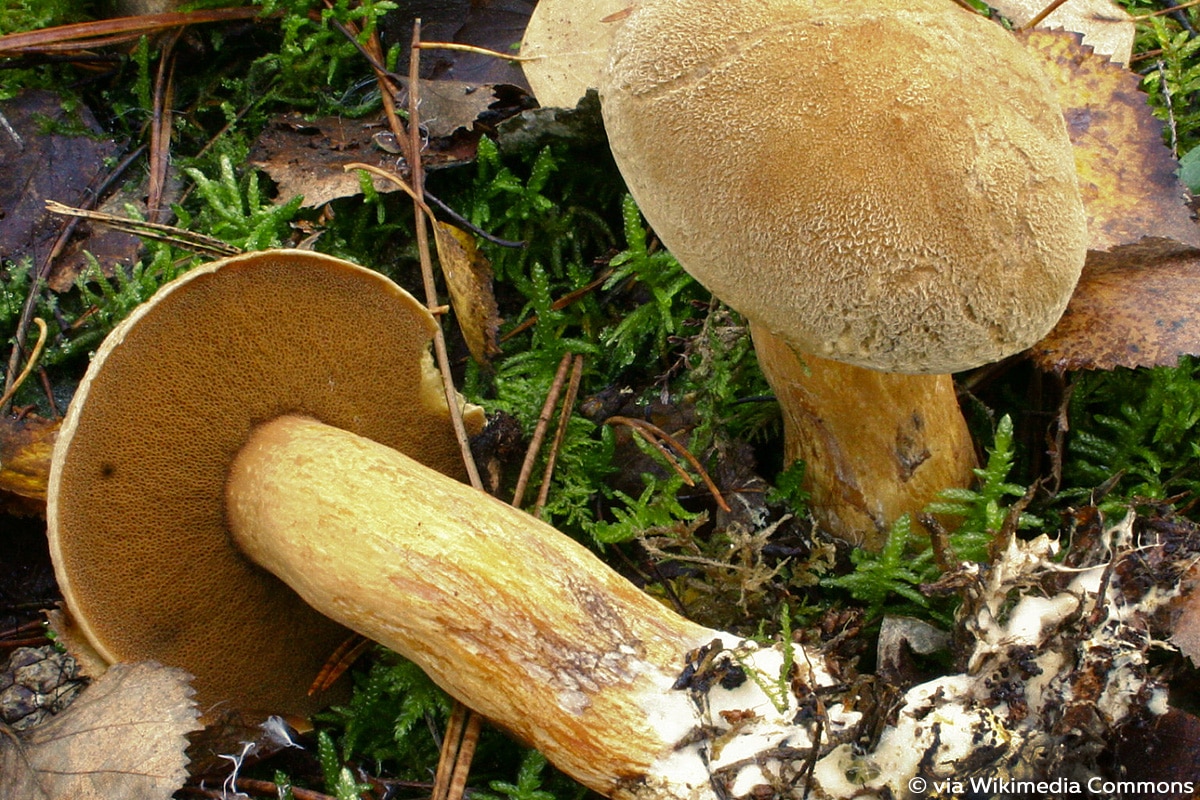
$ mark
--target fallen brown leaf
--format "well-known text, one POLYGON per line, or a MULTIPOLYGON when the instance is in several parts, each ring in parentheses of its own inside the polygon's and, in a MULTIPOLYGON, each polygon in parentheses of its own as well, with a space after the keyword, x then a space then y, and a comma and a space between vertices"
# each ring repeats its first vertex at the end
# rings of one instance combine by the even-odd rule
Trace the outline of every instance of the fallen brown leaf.
POLYGON ((9 493, 35 500, 45 502, 50 463, 60 421, 34 417, 19 418, 4 416, 0 418, 0 493, 9 493))
POLYGON ((500 352, 497 342, 497 334, 500 321, 498 309, 492 290, 492 270, 489 262, 478 250, 473 237, 454 226, 434 220, 435 241, 439 260, 459 326, 472 356, 477 363, 486 366, 492 357, 500 352))
MULTIPOLYGON (((1110 0, 1071 0, 1058 8, 1038 25, 1038 29, 1063 30, 1076 32, 1083 35, 1083 44, 1090 46, 1099 54, 1110 57, 1115 62, 1126 64, 1130 61, 1135 35, 1135 25, 1130 15, 1110 0)), ((989 5, 1018 25, 1024 26, 1048 5, 1049 0, 990 0, 989 5)))
POLYGON ((48 91, 32 90, 0 104, 0 117, 7 123, 0 126, 0 162, 3 166, 3 178, 0 182, 0 258, 13 260, 29 256, 37 266, 46 261, 64 223, 45 210, 45 200, 52 199, 80 205, 100 180, 106 160, 118 155, 121 147, 103 137, 103 131, 85 106, 68 113, 60 96, 48 91), (64 132, 71 127, 80 131, 77 135, 64 132))
MULTIPOLYGON (((385 134, 387 128, 381 117, 375 120, 350 120, 332 117, 309 121, 298 115, 286 115, 274 119, 255 142, 249 157, 250 163, 266 172, 278 186, 278 200, 282 203, 297 195, 303 195, 305 207, 319 207, 336 198, 358 195, 361 191, 358 173, 346 173, 342 166, 349 162, 364 162, 391 170, 399 157, 380 146, 372 139, 375 134, 385 134)), ((381 192, 394 191, 397 187, 381 178, 374 178, 374 187, 381 192)))
POLYGON ((1174 365, 1183 354, 1200 354, 1200 249, 1162 239, 1148 239, 1140 243, 1115 248, 1109 253, 1091 251, 1079 283, 1064 315, 1052 332, 1029 351, 1038 368, 1059 372, 1084 369, 1174 365))
POLYGON ((1162 123, 1153 117, 1135 74, 1079 45, 1077 34, 1036 30, 1023 34, 1028 50, 1042 60, 1064 111, 1070 137, 1075 148, 1077 171, 1088 220, 1090 250, 1103 250, 1139 242, 1145 237, 1158 237, 1200 247, 1200 233, 1186 204, 1187 194, 1175 175, 1179 164, 1162 141, 1162 123))
POLYGON ((0 797, 27 800, 112 800, 116 798, 138 798, 142 800, 167 800, 186 779, 186 734, 199 728, 186 672, 146 662, 113 666, 67 709, 49 721, 18 735, 4 728, 0 737, 0 797))
POLYGON ((1172 611, 1170 641, 1196 666, 1200 666, 1200 567, 1193 567, 1180 583, 1180 596, 1175 602, 1172 611))
MULTIPOLYGON (((512 52, 512 46, 519 42, 535 5, 535 0, 407 0, 380 21, 380 32, 385 42, 402 44, 402 52, 395 71, 407 75, 414 18, 421 19, 421 37, 423 42, 451 42, 479 47, 502 53, 512 52)), ((526 89, 520 67, 514 62, 477 53, 439 49, 422 51, 420 59, 420 77, 424 79, 461 81, 485 84, 511 83, 526 89)))
POLYGON ((1121 795, 1126 800, 1193 800, 1199 793, 1195 787, 1200 787, 1200 718, 1175 708, 1169 708, 1165 713, 1144 722, 1135 722, 1122 728, 1118 734, 1115 750, 1117 777, 1128 782, 1129 789, 1121 795))
POLYGON ((530 19, 521 46, 521 56, 539 59, 523 63, 525 75, 539 103, 545 107, 574 108, 589 88, 598 88, 601 73, 607 61, 609 45, 620 25, 619 21, 606 21, 633 4, 632 0, 541 0, 530 19))

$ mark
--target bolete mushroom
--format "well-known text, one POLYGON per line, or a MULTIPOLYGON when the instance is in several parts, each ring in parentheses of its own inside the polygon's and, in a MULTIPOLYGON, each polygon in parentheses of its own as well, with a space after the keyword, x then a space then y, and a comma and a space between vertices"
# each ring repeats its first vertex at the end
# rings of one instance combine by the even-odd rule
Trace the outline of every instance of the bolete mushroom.
MULTIPOLYGON (((306 690, 325 658, 350 633, 311 609, 272 576, 246 560, 228 533, 224 497, 231 463, 258 424, 289 414, 306 416, 412 454, 428 466, 458 477, 464 473, 442 386, 428 350, 433 321, 421 305, 381 275, 334 258, 300 251, 275 251, 237 257, 199 267, 165 287, 113 331, 96 354, 65 418, 52 461, 47 512, 50 544, 62 592, 74 623, 108 663, 147 658, 191 670, 201 702, 231 701, 241 707, 303 713, 314 709, 306 690)), ((467 415, 473 429, 481 427, 480 409, 472 407, 467 415)))
POLYGON ((380 275, 329 257, 298 251, 268 251, 215 262, 176 279, 116 328, 96 355, 67 415, 55 452, 49 487, 48 518, 52 555, 66 602, 81 632, 107 661, 151 659, 192 671, 202 710, 224 703, 275 712, 311 710, 306 688, 348 627, 411 658, 452 695, 543 751, 554 764, 594 790, 618 797, 716 797, 714 770, 743 794, 762 782, 774 755, 746 760, 748 755, 810 745, 857 716, 836 709, 819 723, 794 724, 803 693, 834 683, 818 653, 767 648, 689 622, 629 584, 581 546, 548 525, 455 480, 458 450, 447 419, 448 404, 427 349, 435 321, 415 300, 380 275))
POLYGON ((614 157, 634 197, 657 234, 690 273, 749 320, 762 367, 783 405, 788 458, 806 461, 814 514, 839 537, 878 546, 886 526, 902 513, 920 511, 940 489, 969 484, 975 460, 949 373, 989 363, 1026 349, 1048 332, 1064 310, 1085 259, 1086 225, 1063 116, 1041 69, 1004 29, 948 0, 917 0, 900 4, 870 0, 777 0, 724 4, 718 13, 706 0, 642 0, 617 32, 601 87, 602 110, 614 157))

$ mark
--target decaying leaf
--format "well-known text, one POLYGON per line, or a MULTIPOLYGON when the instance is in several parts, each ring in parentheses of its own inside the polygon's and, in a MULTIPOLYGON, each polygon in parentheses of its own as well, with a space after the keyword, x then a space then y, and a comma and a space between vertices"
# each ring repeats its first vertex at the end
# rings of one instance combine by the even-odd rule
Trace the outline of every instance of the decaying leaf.
MULTIPOLYGON (((427 136, 434 139, 449 137, 460 129, 470 131, 478 119, 493 125, 531 105, 524 91, 516 86, 501 84, 494 85, 445 80, 423 81, 419 85, 420 124, 427 136)), ((407 106, 407 96, 400 98, 400 106, 407 106)), ((407 91, 407 80, 400 80, 402 88, 407 91)))
POLYGON ((487 365, 491 357, 498 354, 497 333, 500 321, 498 309, 492 290, 492 272, 489 261, 478 250, 472 237, 454 226, 435 220, 434 225, 437 252, 459 326, 473 358, 481 365, 487 365))
POLYGON ((45 201, 51 198, 79 206, 100 180, 107 159, 115 157, 121 150, 115 142, 101 138, 103 131, 85 106, 68 113, 60 96, 48 91, 36 90, 24 92, 0 105, 0 113, 7 124, 0 127, 0 164, 4 165, 3 179, 0 183, 0 258, 15 259, 28 255, 38 265, 45 261, 62 227, 60 220, 45 210, 45 201), (67 129, 81 130, 80 134, 65 133, 67 129))
POLYGON ((1028 50, 1042 60, 1064 112, 1073 145, 1090 234, 1089 249, 1104 250, 1141 241, 1145 237, 1161 237, 1200 247, 1200 233, 1186 204, 1187 193, 1176 176, 1178 163, 1162 141, 1162 123, 1153 117, 1139 85, 1139 76, 1079 46, 1077 34, 1037 30, 1024 34, 1028 50))
POLYGON ((574 108, 589 88, 596 88, 607 58, 609 46, 619 26, 621 12, 632 5, 632 0, 541 0, 530 19, 521 46, 521 56, 539 58, 522 64, 525 75, 539 103, 545 107, 574 108))
POLYGON ((3 730, 0 739, 0 797, 27 800, 108 800, 137 797, 141 800, 167 800, 186 778, 186 734, 199 727, 186 672, 147 662, 113 666, 64 712, 20 735, 3 730))
POLYGON ((4 416, 0 418, 0 494, 8 493, 45 503, 50 463, 60 421, 34 417, 19 418, 4 416))
POLYGON ((1065 314, 1051 333, 1029 352, 1040 369, 1057 371, 1174 365, 1183 354, 1200 354, 1200 249, 1168 240, 1150 239, 1137 244, 1123 246, 1106 253, 1091 251, 1082 276, 1065 314))
MULTIPOLYGON (((359 162, 377 165, 385 169, 393 168, 399 156, 376 143, 372 136, 388 131, 381 117, 374 120, 353 120, 331 117, 309 121, 298 115, 286 115, 274 119, 258 138, 250 153, 250 163, 266 172, 278 185, 278 197, 281 203, 297 195, 303 195, 305 207, 319 207, 336 198, 358 195, 361 190, 358 173, 348 173, 342 168, 345 163, 359 162)), ((396 191, 395 185, 380 178, 374 178, 374 186, 379 192, 396 191)))
MULTIPOLYGON (((283 202, 297 195, 304 195, 304 207, 319 207, 335 199, 360 194, 359 173, 347 173, 342 167, 351 162, 366 163, 393 172, 401 163, 401 151, 383 115, 357 120, 334 117, 311 120, 292 114, 276 117, 257 139, 250 153, 250 163, 264 171, 278 184, 278 202, 283 202)), ((512 85, 469 84, 449 81, 420 81, 421 128, 428 136, 422 152, 422 164, 427 171, 474 158, 480 127, 489 128, 530 106, 528 94, 512 85)), ((373 185, 378 192, 397 191, 396 184, 375 176, 373 185)))
MULTIPOLYGON (((244 767, 265 759, 288 747, 301 747, 292 741, 295 731, 290 731, 286 721, 280 717, 225 707, 206 713, 204 729, 191 736, 188 754, 190 760, 189 771, 194 778, 201 776, 219 781, 224 780, 233 767, 231 754, 236 754, 244 767)), ((302 724, 300 720, 295 720, 296 724, 302 724)))
POLYGON ((1181 593, 1172 610, 1171 631, 1170 640, 1195 666, 1200 666, 1200 567, 1194 567, 1181 582, 1181 593))
MULTIPOLYGON (((414 18, 421 19, 421 38, 423 42, 450 42, 475 46, 501 53, 510 53, 519 41, 535 5, 535 0, 406 0, 380 20, 380 31, 386 46, 396 42, 402 46, 396 72, 407 75, 414 18)), ((520 67, 515 62, 478 53, 441 49, 423 49, 420 58, 420 78, 496 84, 505 83, 516 84, 526 89, 520 67)))
POLYGON ((1166 712, 1147 721, 1126 725, 1118 732, 1114 758, 1119 775, 1130 789, 1122 793, 1122 800, 1190 800, 1196 797, 1196 792, 1187 790, 1188 786, 1200 786, 1200 718, 1175 708, 1169 708, 1166 712))
MULTIPOLYGON (((1129 64, 1135 35, 1135 25, 1130 15, 1110 0, 1071 0, 1062 5, 1040 23, 1038 29, 1064 30, 1083 34, 1083 43, 1093 48, 1096 52, 1122 64, 1129 64)), ((1048 5, 1049 0, 989 0, 989 5, 1018 25, 1025 25, 1048 5)))

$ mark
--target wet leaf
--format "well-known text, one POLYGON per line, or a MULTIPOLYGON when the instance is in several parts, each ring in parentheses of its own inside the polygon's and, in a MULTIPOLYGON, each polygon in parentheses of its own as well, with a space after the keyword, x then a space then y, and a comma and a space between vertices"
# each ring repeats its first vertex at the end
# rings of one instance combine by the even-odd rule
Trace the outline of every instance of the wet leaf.
POLYGON ((0 797, 28 800, 107 800, 136 797, 140 800, 167 800, 186 778, 186 734, 199 728, 187 676, 183 671, 148 663, 114 665, 67 709, 49 721, 20 734, 0 735, 0 797))
POLYGON ((1036 30, 1024 34, 1029 51, 1041 58, 1062 106, 1073 145, 1090 234, 1089 249, 1104 250, 1141 241, 1145 237, 1161 237, 1200 247, 1200 233, 1186 204, 1186 193, 1177 177, 1178 163, 1162 140, 1162 123, 1153 117, 1139 86, 1139 76, 1079 46, 1077 34, 1036 30))
POLYGON ((1051 333, 1030 351, 1034 361, 1041 369, 1057 371, 1174 365, 1183 354, 1200 354, 1200 250, 1168 240, 1152 239, 1136 244, 1119 247, 1108 253, 1091 252, 1082 276, 1065 314, 1051 333))
POLYGON ((4 416, 0 418, 0 493, 8 493, 35 500, 45 502, 50 463, 60 421, 34 417, 17 418, 4 416))
POLYGON ((1136 721, 1125 726, 1119 731, 1116 738, 1115 759, 1121 780, 1126 781, 1129 789, 1121 795, 1126 800, 1185 800, 1196 797, 1195 791, 1187 791, 1187 787, 1200 785, 1200 718, 1175 708, 1169 708, 1165 713, 1145 721, 1136 721))
POLYGON ((525 75, 539 103, 545 107, 574 108, 589 88, 597 88, 601 73, 606 63, 609 45, 620 25, 621 12, 632 5, 632 0, 541 0, 529 21, 521 47, 521 56, 536 57, 540 60, 522 63, 525 75))
POLYGON ((46 210, 45 200, 56 200, 75 206, 83 204, 102 178, 106 160, 118 155, 121 149, 115 142, 102 138, 103 132, 92 115, 84 106, 68 112, 59 96, 49 91, 26 91, 13 99, 0 104, 0 114, 7 125, 0 125, 0 160, 5 174, 0 183, 0 258, 15 260, 27 255, 39 266, 46 260, 63 226, 62 220, 46 210))
POLYGON ((500 321, 498 309, 492 290, 492 272, 490 264, 477 248, 473 237, 457 228, 439 221, 434 221, 435 239, 439 259, 459 326, 473 358, 481 365, 487 365, 491 357, 500 353, 497 341, 497 332, 500 321))
MULTIPOLYGON (((396 71, 408 75, 408 59, 414 19, 421 18, 421 37, 424 42, 451 42, 476 46, 502 53, 514 52, 534 8, 535 0, 405 0, 399 8, 385 16, 380 25, 386 45, 397 43, 402 45, 402 55, 396 71)), ((480 83, 510 83, 526 88, 519 65, 512 61, 463 51, 425 49, 421 51, 420 78, 480 83)))
MULTIPOLYGON (((1083 44, 1090 46, 1098 53, 1126 65, 1130 60, 1135 34, 1135 24, 1129 15, 1110 0, 1071 0, 1058 8, 1038 25, 1039 29, 1072 31, 1083 35, 1083 44)), ((1050 0, 991 0, 988 4, 1019 26, 1023 26, 1047 6, 1050 0)))
POLYGON ((1172 612, 1170 641, 1196 666, 1200 666, 1200 567, 1194 567, 1180 582, 1180 597, 1175 601, 1172 612))

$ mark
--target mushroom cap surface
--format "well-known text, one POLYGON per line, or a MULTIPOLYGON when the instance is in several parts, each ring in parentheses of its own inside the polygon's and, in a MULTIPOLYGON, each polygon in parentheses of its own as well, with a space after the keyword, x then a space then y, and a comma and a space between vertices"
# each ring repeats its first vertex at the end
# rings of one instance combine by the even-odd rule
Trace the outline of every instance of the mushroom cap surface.
POLYGON ((915 0, 899 4, 864 0, 737 0, 715 7, 706 0, 643 0, 618 32, 601 86, 602 109, 613 155, 645 217, 682 265, 717 296, 800 351, 883 371, 945 374, 991 362, 1027 348, 1049 331, 1067 304, 1086 256, 1086 222, 1077 187, 1073 153, 1059 106, 1041 69, 1007 31, 947 0, 915 0))
MULTIPOLYGON (((387 445, 452 476, 462 475, 460 451, 450 423, 443 388, 428 348, 435 324, 427 310, 385 276, 332 257, 295 249, 251 253, 200 266, 165 286, 112 332, 95 356, 65 418, 51 468, 48 509, 50 547, 61 589, 75 624, 108 663, 150 659, 191 671, 202 710, 227 701, 240 709, 304 715, 328 703, 306 695, 321 666, 350 632, 309 608, 291 589, 237 551, 227 530, 224 507, 226 475, 253 426, 284 414, 301 413, 387 445)), ((471 407, 467 426, 478 429, 482 413, 471 407)))

